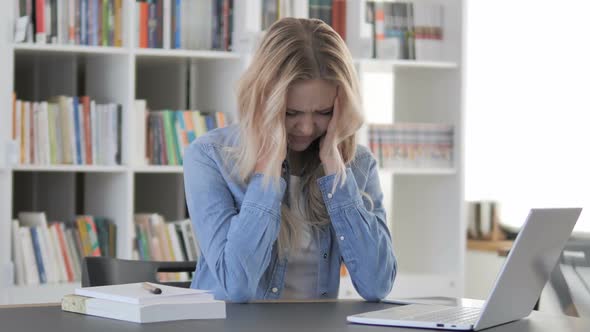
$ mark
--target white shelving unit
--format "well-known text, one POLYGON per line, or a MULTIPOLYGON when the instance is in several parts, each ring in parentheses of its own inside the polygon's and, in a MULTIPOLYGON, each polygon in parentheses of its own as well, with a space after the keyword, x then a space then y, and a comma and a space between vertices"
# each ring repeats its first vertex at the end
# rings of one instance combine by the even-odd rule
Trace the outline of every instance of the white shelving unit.
MULTIPOLYGON (((366 120, 370 123, 418 122, 452 124, 454 128, 454 165, 450 168, 410 168, 382 169, 380 175, 394 248, 398 261, 398 275, 391 294, 395 297, 426 296, 438 295, 460 297, 464 292, 465 227, 463 207, 464 195, 464 169, 463 62, 464 0, 426 0, 444 6, 444 28, 443 57, 438 61, 423 61, 370 59, 356 60, 355 64, 360 76, 366 120), (386 86, 384 95, 380 95, 375 91, 381 85, 386 86)), ((358 298, 349 279, 342 281, 340 296, 347 298, 358 298)), ((363 42, 353 43, 361 48, 357 53, 362 52, 363 42)), ((365 128, 361 140, 368 141, 365 128)))
MULTIPOLYGON (((12 267, 10 253, 10 222, 19 210, 30 209, 46 211, 50 220, 67 220, 79 212, 109 217, 117 224, 117 257, 128 259, 132 256, 133 214, 137 212, 160 212, 168 221, 187 217, 181 166, 152 166, 134 161, 135 131, 133 108, 135 99, 146 99, 150 109, 194 109, 222 111, 235 118, 235 83, 246 65, 260 35, 260 1, 234 1, 235 51, 135 49, 133 39, 133 1, 124 1, 124 46, 120 48, 61 45, 12 44, 14 22, 12 0, 0 15, 0 120, 0 304, 11 303, 54 302, 77 287, 77 283, 16 287, 12 285, 12 267), (123 106, 123 137, 122 166, 81 166, 65 165, 45 166, 8 164, 8 157, 12 128, 12 91, 24 100, 42 100, 57 94, 78 95, 86 94, 99 102, 116 102, 123 106)), ((455 127, 455 166, 451 169, 405 169, 383 170, 381 175, 400 271, 394 290, 395 294, 419 295, 428 289, 425 284, 433 286, 433 292, 442 288, 443 294, 458 296, 462 295, 464 242, 462 206, 463 196, 462 38, 463 0, 440 0, 445 6, 445 57, 441 62, 400 61, 368 59, 355 61, 361 81, 370 80, 373 73, 391 76, 393 97, 389 94, 389 106, 376 111, 391 113, 391 121, 452 123, 455 127)), ((355 25, 357 0, 349 0, 347 28, 355 25)), ((342 297, 356 297, 345 277, 341 287, 342 297)), ((347 41, 354 55, 362 44, 352 37, 347 41)))

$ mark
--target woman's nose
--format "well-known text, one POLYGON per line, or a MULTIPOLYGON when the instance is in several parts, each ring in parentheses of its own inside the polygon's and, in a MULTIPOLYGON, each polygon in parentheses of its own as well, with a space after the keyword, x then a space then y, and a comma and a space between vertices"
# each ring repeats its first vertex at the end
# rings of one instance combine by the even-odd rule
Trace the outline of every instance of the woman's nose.
POLYGON ((307 114, 306 114, 301 117, 299 124, 299 130, 302 136, 305 135, 305 136, 309 136, 313 134, 313 130, 314 126, 313 118, 307 114))

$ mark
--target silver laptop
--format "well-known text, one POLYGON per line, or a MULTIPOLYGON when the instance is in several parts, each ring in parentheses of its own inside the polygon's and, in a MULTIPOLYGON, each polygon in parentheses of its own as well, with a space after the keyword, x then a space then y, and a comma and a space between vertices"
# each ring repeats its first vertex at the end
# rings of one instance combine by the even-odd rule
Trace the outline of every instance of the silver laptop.
POLYGON ((458 307, 435 305, 413 304, 348 316, 348 322, 364 324, 454 330, 479 330, 521 319, 530 314, 553 270, 581 212, 582 208, 557 208, 553 209, 532 209, 518 235, 489 296, 482 308, 458 307))

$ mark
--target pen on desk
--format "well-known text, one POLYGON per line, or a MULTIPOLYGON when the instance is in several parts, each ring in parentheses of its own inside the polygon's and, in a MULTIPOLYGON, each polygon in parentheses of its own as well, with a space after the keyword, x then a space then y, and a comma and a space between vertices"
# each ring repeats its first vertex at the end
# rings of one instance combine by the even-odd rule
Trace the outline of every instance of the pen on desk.
POLYGON ((151 292, 152 294, 156 294, 157 295, 162 293, 162 290, 159 288, 154 286, 147 282, 143 282, 145 283, 142 283, 142 287, 147 290, 151 292))

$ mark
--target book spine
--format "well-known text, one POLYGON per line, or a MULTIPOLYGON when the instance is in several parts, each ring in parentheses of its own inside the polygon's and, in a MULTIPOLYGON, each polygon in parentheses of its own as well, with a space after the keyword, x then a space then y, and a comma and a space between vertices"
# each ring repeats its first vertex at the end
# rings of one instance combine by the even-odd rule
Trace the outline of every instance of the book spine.
POLYGON ((181 24, 182 6, 181 4, 182 0, 174 0, 176 1, 174 16, 175 25, 174 26, 174 48, 176 49, 180 49, 182 48, 181 41, 181 24))
POLYGON ((66 270, 67 278, 69 282, 74 282, 74 275, 71 258, 68 253, 66 241, 64 231, 64 227, 63 223, 59 223, 55 225, 57 226, 56 230, 58 238, 60 250, 61 255, 63 256, 66 270))
POLYGON ((35 8, 34 6, 35 14, 35 42, 38 44, 45 44, 47 36, 46 35, 46 16, 45 11, 46 7, 45 4, 45 0, 35 0, 35 8))
POLYGON ((156 4, 153 2, 148 3, 148 4, 148 21, 147 25, 148 33, 148 48, 157 48, 157 11, 156 4))
POLYGON ((38 232, 37 227, 31 227, 30 230, 34 253, 35 258, 37 266, 40 283, 44 284, 47 283, 47 278, 44 263, 42 257, 39 235, 38 232))
POLYGON ((148 24, 149 10, 148 3, 144 2, 139 2, 139 39, 139 48, 148 48, 148 24))
POLYGON ((123 46, 122 37, 122 22, 123 12, 122 1, 124 0, 114 0, 114 46, 117 47, 121 47, 123 46))
POLYGON ((93 219, 93 217, 89 216, 85 216, 82 218, 85 218, 86 222, 86 226, 87 232, 89 235, 90 242, 91 248, 91 256, 101 256, 100 246, 99 245, 97 232, 96 225, 93 219))

